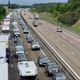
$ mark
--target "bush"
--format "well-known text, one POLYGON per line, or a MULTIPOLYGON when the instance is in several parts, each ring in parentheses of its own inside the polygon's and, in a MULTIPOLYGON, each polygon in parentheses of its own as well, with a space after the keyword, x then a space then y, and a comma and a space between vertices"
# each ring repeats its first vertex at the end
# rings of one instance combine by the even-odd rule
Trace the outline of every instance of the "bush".
POLYGON ((78 13, 74 12, 66 12, 66 13, 61 15, 58 17, 58 21, 60 21, 62 23, 71 25, 75 23, 77 20, 78 22, 79 17, 78 13))

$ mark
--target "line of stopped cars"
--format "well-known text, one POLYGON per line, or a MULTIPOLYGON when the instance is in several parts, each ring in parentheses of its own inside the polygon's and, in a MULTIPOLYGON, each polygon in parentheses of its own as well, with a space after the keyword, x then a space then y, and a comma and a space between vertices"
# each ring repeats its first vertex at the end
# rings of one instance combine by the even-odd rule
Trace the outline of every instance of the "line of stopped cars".
MULTIPOLYGON (((19 28, 17 24, 17 22, 15 19, 13 22, 13 29, 12 34, 13 32, 12 37, 14 37, 14 42, 16 43, 15 48, 16 51, 14 52, 16 53, 15 56, 17 58, 18 66, 19 75, 21 76, 22 80, 26 80, 27 76, 30 80, 30 77, 33 77, 35 74, 35 76, 38 75, 38 71, 36 66, 34 66, 35 64, 32 64, 35 62, 29 62, 26 57, 25 53, 25 49, 20 37, 20 32, 19 28), (35 72, 34 75, 30 74, 30 72, 33 72, 31 71, 35 72), (33 65, 34 67, 34 68, 33 70, 33 65)), ((55 62, 51 62, 49 58, 48 57, 44 55, 40 55, 38 58, 37 62, 39 65, 40 66, 44 66, 45 67, 45 71, 47 75, 48 73, 48 76, 52 76, 52 80, 66 80, 66 76, 65 76, 64 72, 63 72, 59 70, 59 65, 55 62)), ((26 35, 27 42, 30 43, 31 43, 31 49, 34 50, 40 50, 41 47, 40 46, 39 42, 35 40, 32 36, 30 31, 27 25, 23 20, 21 16, 17 17, 19 18, 18 21, 23 30, 24 35, 26 35)), ((32 78, 32 80, 35 80, 35 78, 32 78)))

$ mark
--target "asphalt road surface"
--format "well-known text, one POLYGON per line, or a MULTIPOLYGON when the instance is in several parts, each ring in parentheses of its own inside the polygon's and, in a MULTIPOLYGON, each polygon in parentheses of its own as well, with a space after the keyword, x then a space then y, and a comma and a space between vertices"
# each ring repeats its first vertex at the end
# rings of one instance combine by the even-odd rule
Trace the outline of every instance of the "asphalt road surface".
MULTIPOLYGON (((36 31, 49 43, 59 54, 68 65, 70 68, 71 69, 73 70, 74 74, 76 74, 80 79, 80 61, 79 63, 80 59, 80 36, 67 30, 64 30, 64 28, 62 33, 60 33, 56 31, 56 27, 59 27, 57 26, 56 26, 46 21, 42 20, 38 20, 37 23, 41 22, 43 24, 39 25, 37 26, 39 27, 34 27, 35 32, 36 31)), ((25 12, 22 12, 23 17, 27 20, 27 22, 31 25, 32 25, 33 19, 29 19, 30 15, 31 16, 33 15, 27 11, 25 12), (26 15, 23 14, 25 13, 26 15)))
MULTIPOLYGON (((27 42, 26 37, 23 33, 23 31, 20 25, 18 23, 20 30, 21 41, 23 42, 25 49, 26 58, 29 60, 33 60, 38 68, 38 74, 39 72, 38 76, 39 80, 51 80, 51 77, 48 77, 46 73, 45 72, 45 68, 43 67, 39 67, 38 63, 37 62, 38 56, 44 53, 41 53, 41 51, 32 51, 31 48, 31 44, 27 42)), ((11 54, 9 68, 9 80, 20 80, 18 73, 17 66, 17 61, 15 57, 14 58, 15 52, 15 46, 14 39, 13 37, 10 41, 10 54, 11 54)), ((34 36, 33 35, 33 37, 34 37, 34 36)))

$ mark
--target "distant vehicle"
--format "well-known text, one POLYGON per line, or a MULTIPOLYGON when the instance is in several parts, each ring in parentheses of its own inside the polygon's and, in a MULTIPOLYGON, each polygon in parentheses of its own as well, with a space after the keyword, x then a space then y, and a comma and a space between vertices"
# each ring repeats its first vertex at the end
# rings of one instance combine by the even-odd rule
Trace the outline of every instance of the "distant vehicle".
POLYGON ((25 29, 23 30, 24 34, 28 34, 30 31, 27 29, 25 29))
POLYGON ((31 44, 31 49, 34 50, 40 50, 40 46, 38 42, 37 41, 33 41, 31 44))
POLYGON ((17 36, 17 38, 15 35, 14 42, 15 43, 17 43, 22 40, 19 39, 21 38, 17 36))
POLYGON ((27 61, 27 59, 25 55, 23 54, 18 54, 18 57, 17 61, 19 62, 23 61, 27 61))
POLYGON ((32 37, 32 36, 30 33, 26 35, 26 39, 30 38, 28 37, 32 37))
POLYGON ((37 67, 34 62, 35 61, 20 61, 22 62, 18 62, 18 69, 20 80, 36 80, 37 79, 38 71, 37 67))
POLYGON ((28 37, 27 41, 29 42, 27 43, 32 43, 34 41, 33 37, 28 37))
POLYGON ((57 28, 57 32, 62 32, 62 28, 57 28))
POLYGON ((50 62, 50 61, 47 56, 43 55, 40 55, 38 58, 38 62, 39 66, 46 66, 47 63, 50 62))
POLYGON ((63 72, 58 72, 60 73, 55 73, 52 78, 52 80, 67 80, 66 77, 63 72))
POLYGON ((35 13, 34 15, 34 19, 39 20, 39 17, 38 13, 35 13))
POLYGON ((16 55, 14 56, 18 57, 18 54, 24 54, 24 47, 21 45, 17 45, 16 48, 16 55))
POLYGON ((58 66, 55 62, 51 63, 53 62, 50 62, 46 64, 46 71, 48 74, 48 76, 52 76, 53 74, 54 73, 60 71, 58 70, 58 66))

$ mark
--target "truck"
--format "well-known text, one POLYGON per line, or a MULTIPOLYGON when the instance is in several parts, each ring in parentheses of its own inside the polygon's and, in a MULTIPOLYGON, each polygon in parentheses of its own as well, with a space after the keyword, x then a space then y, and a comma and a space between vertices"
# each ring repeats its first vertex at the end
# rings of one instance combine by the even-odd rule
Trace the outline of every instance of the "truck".
POLYGON ((3 63, 1 64, 0 65, 0 80, 9 80, 8 77, 8 64, 7 63, 3 63))
POLYGON ((10 29, 8 25, 3 25, 2 28, 2 32, 3 34, 7 34, 10 35, 10 29))
POLYGON ((0 44, 2 44, 6 46, 6 50, 9 51, 9 35, 7 35, 1 34, 0 37, 0 44))
POLYGON ((38 70, 34 62, 35 61, 21 61, 23 62, 18 62, 18 68, 19 76, 21 80, 36 80, 37 79, 38 71, 38 70))
POLYGON ((34 13, 34 19, 39 20, 39 16, 38 13, 34 13))
POLYGON ((0 44, 0 64, 3 63, 9 63, 9 52, 7 52, 6 47, 6 45, 4 44, 0 44))

